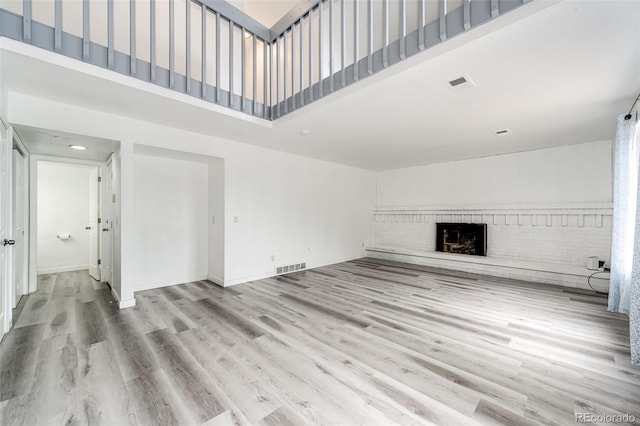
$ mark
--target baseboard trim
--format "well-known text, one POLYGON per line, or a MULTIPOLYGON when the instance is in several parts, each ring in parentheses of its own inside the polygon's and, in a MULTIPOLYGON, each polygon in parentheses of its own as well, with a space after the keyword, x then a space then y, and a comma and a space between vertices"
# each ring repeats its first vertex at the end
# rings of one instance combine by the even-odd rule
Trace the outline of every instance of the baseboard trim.
MULTIPOLYGON (((538 262, 516 261, 509 259, 481 258, 476 256, 452 255, 444 257, 442 253, 428 252, 416 252, 405 250, 377 247, 369 247, 368 252, 368 257, 450 270, 499 277, 537 283, 551 284, 566 287, 585 289, 590 289, 587 282, 587 277, 594 271, 589 271, 584 267, 574 265, 554 264, 538 262), (500 264, 501 259, 505 264, 500 264)), ((607 292, 609 283, 607 275, 591 277, 591 283, 598 291, 607 292)))
POLYGON ((226 286, 223 279, 213 275, 207 275, 207 280, 208 280, 222 287, 226 286))
POLYGON ((136 305, 136 301, 135 298, 131 298, 133 299, 129 299, 122 301, 119 302, 119 308, 122 309, 133 307, 136 305))
POLYGON ((237 285, 249 282, 263 279, 275 276, 275 271, 270 273, 264 273, 248 276, 243 277, 225 281, 224 282, 223 286, 226 287, 237 285))
POLYGON ((103 282, 108 285, 111 294, 116 302, 117 302, 119 309, 123 309, 135 306, 136 305, 136 301, 134 298, 123 301, 121 301, 119 296, 114 290, 110 283, 106 282, 103 282))
MULTIPOLYGON (((276 276, 275 270, 271 272, 269 272, 248 276, 242 277, 224 281, 224 287, 227 287, 268 278, 276 276)), ((344 258, 323 262, 319 264, 314 264, 307 261, 307 267, 305 270, 309 270, 339 263, 351 261, 356 259, 360 259, 365 256, 366 256, 366 252, 364 252, 355 256, 344 258)))
POLYGON ((38 269, 37 275, 50 274, 55 273, 70 272, 82 270, 86 270, 90 268, 90 265, 86 264, 87 265, 74 265, 52 268, 48 268, 38 269))
POLYGON ((201 276, 194 277, 177 279, 159 282, 142 284, 134 286, 134 292, 149 290, 159 288, 191 282, 206 280, 208 276, 204 275, 199 275, 201 276))

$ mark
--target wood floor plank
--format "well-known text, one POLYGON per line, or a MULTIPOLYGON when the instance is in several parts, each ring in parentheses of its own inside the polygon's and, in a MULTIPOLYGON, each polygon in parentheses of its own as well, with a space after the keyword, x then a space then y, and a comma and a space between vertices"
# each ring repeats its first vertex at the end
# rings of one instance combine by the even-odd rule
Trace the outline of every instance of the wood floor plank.
POLYGON ((170 381, 162 369, 158 369, 149 372, 133 379, 127 383, 127 388, 136 413, 136 423, 143 425, 171 426, 176 425, 197 425, 201 424, 196 415, 192 415, 182 403, 172 386, 170 381))
POLYGON ((39 276, 38 290, 21 301, 16 324, 0 344, 0 425, 35 425, 95 424, 112 425, 265 425, 336 424, 535 425, 562 426, 575 423, 576 414, 630 414, 640 419, 640 370, 630 364, 628 318, 606 311, 606 298, 585 291, 365 258, 225 288, 204 280, 136 293, 135 308, 119 310, 108 286, 91 279, 86 270, 39 276))
POLYGON ((176 392, 182 399, 184 404, 200 423, 204 422, 228 409, 216 394, 216 390, 202 367, 192 355, 186 350, 177 337, 168 330, 159 330, 145 335, 157 361, 161 366, 176 392))
POLYGON ((7 335, 0 347, 0 401, 4 401, 24 394, 29 392, 34 376, 38 354, 45 328, 43 324, 37 324, 14 329, 7 335))
POLYGON ((123 379, 127 382, 134 378, 147 374, 159 368, 158 363, 142 334, 135 326, 135 319, 131 317, 131 311, 125 311, 111 318, 107 323, 108 337, 112 343, 115 350, 116 357, 121 370, 123 379))

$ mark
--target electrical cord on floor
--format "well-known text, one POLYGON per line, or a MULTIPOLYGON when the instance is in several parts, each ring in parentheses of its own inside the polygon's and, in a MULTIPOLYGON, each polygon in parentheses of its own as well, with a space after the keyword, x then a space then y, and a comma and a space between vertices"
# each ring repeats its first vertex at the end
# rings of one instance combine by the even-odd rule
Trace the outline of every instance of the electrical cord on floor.
POLYGON ((602 295, 609 294, 606 292, 602 292, 595 289, 591 284, 591 278, 596 275, 602 273, 609 273, 610 271, 608 268, 606 269, 597 271, 589 275, 588 278, 587 282, 589 287, 597 294, 604 294, 602 295))

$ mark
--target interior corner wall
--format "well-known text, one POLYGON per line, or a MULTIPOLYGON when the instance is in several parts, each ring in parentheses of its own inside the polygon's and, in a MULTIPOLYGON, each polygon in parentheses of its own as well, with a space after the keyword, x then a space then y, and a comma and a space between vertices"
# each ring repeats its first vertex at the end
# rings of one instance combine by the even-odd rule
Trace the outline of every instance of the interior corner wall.
MULTIPOLYGON (((132 189, 140 175, 131 146, 138 144, 224 159, 224 285, 231 285, 275 275, 275 266, 304 262, 311 268, 366 256, 365 246, 372 243, 372 213, 375 202, 375 172, 336 164, 208 136, 141 120, 13 92, 9 95, 10 119, 12 123, 116 140, 121 142, 121 205, 122 239, 120 243, 121 279, 120 298, 133 301, 135 266, 138 261, 131 245, 135 242, 135 212, 146 205, 147 201, 135 199, 132 189)), ((158 250, 154 247, 139 247, 145 249, 158 250)))
POLYGON ((198 162, 154 155, 144 155, 136 153, 134 157, 134 167, 135 171, 134 188, 135 209, 134 218, 134 282, 135 290, 140 290, 206 279, 208 267, 208 234, 207 230, 208 202, 208 164, 203 161, 198 162))
POLYGON ((610 140, 569 146, 381 172, 377 179, 377 206, 374 212, 375 242, 369 250, 370 256, 514 278, 586 288, 588 271, 586 265, 588 256, 597 256, 606 263, 610 262, 612 207, 612 153, 610 140), (487 257, 435 252, 436 226, 440 222, 487 223, 487 257))
POLYGON ((207 278, 212 281, 220 285, 224 285, 224 227, 225 221, 224 210, 224 160, 217 158, 210 158, 208 162, 208 185, 209 189, 208 202, 208 269, 207 278))
POLYGON ((89 222, 89 192, 91 167, 68 164, 39 161, 37 167, 37 201, 38 205, 37 234, 37 243, 38 251, 37 255, 38 273, 43 274, 88 269, 89 265, 89 233, 85 228, 89 222), (60 239, 56 237, 60 234, 70 234, 70 239, 60 239))
POLYGON ((311 268, 365 256, 365 246, 370 242, 369 235, 372 209, 375 197, 375 173, 364 170, 268 150, 259 151, 244 145, 242 155, 225 158, 225 286, 273 275, 276 267, 304 262, 311 268))

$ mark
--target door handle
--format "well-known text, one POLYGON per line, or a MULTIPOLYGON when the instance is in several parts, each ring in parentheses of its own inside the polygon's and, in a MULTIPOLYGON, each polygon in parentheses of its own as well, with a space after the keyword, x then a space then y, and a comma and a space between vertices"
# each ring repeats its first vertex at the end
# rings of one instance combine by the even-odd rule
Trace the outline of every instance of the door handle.
POLYGON ((103 232, 107 232, 110 230, 107 228, 103 228, 102 230, 103 232))
POLYGON ((85 230, 90 230, 91 228, 91 226, 85 226, 85 230))
POLYGON ((15 240, 11 239, 4 239, 3 244, 4 246, 9 245, 15 245, 15 240))

